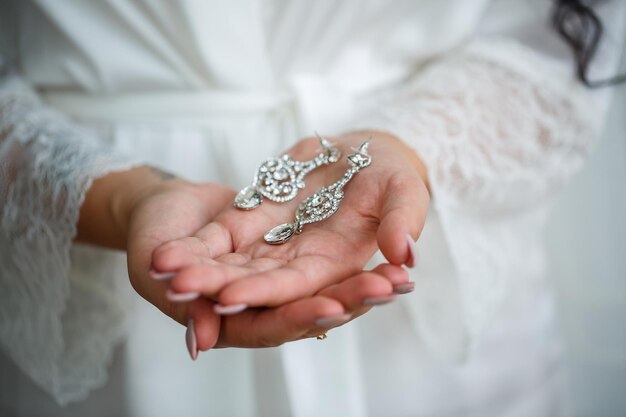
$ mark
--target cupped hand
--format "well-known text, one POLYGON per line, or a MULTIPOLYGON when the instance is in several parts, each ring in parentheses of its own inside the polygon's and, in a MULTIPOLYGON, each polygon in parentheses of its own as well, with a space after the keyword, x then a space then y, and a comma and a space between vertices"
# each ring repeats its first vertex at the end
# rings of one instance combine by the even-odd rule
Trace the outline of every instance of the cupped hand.
MULTIPOLYGON (((172 299, 201 294, 220 302, 214 310, 222 314, 235 313, 251 307, 275 307, 317 294, 323 289, 360 275, 365 264, 378 247, 391 265, 413 264, 410 245, 418 236, 422 229, 429 201, 424 168, 415 152, 395 137, 381 133, 357 132, 332 139, 344 154, 340 162, 317 169, 305 178, 306 188, 291 202, 280 204, 267 201, 252 211, 241 211, 230 205, 192 236, 171 241, 158 247, 153 254, 152 261, 157 270, 176 274, 170 283, 172 299), (274 226, 293 221, 298 203, 321 187, 339 179, 350 166, 344 158, 371 135, 369 153, 373 159, 372 164, 355 175, 344 189, 345 195, 338 211, 327 220, 304 226, 303 232, 282 245, 268 245, 262 236, 274 226)), ((287 152, 296 160, 308 160, 315 154, 319 144, 315 137, 300 142, 287 152)))
POLYGON ((263 347, 277 345, 290 341, 322 334, 328 329, 344 323, 368 310, 372 304, 388 301, 377 298, 378 294, 389 294, 393 282, 406 282, 408 278, 402 269, 390 266, 382 266, 373 271, 360 273, 340 285, 330 286, 316 296, 302 299, 275 309, 255 309, 236 316, 222 317, 213 311, 214 302, 207 298, 190 299, 184 303, 173 301, 168 297, 167 273, 158 272, 150 267, 153 250, 168 241, 181 241, 189 245, 190 250, 203 243, 194 236, 221 211, 232 204, 235 191, 215 184, 194 184, 173 177, 152 168, 145 168, 133 173, 142 176, 144 182, 157 183, 136 198, 129 215, 127 251, 129 275, 133 286, 138 293, 166 314, 187 327, 187 343, 191 356, 195 359, 199 351, 215 346, 263 347))
POLYGON ((211 333, 219 333, 220 317, 213 312, 213 303, 209 300, 197 300, 192 303, 179 303, 170 301, 166 296, 168 286, 166 282, 154 278, 163 278, 151 269, 151 259, 154 249, 166 242, 191 236, 208 223, 226 206, 230 204, 235 192, 225 187, 215 184, 193 184, 150 167, 150 180, 154 181, 154 175, 159 177, 157 182, 136 198, 129 215, 126 248, 130 281, 135 290, 144 298, 179 323, 187 325, 192 310, 199 318, 199 325, 211 329, 211 333))

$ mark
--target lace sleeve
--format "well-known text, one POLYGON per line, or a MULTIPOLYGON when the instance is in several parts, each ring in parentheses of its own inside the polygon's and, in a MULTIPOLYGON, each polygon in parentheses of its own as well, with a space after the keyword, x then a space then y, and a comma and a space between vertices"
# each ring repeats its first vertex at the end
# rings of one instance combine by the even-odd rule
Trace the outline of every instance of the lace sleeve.
POLYGON ((413 315, 420 333, 435 347, 457 357, 464 357, 471 350, 486 324, 494 315, 510 290, 515 271, 528 271, 530 275, 542 268, 541 230, 551 198, 580 167, 597 135, 601 117, 588 109, 586 92, 568 72, 564 73, 547 58, 513 40, 491 39, 476 41, 430 64, 397 96, 382 105, 358 127, 390 132, 409 143, 420 155, 427 166, 435 210, 454 269, 454 284, 431 296, 430 301, 416 307, 418 313, 413 315), (455 305, 455 314, 442 314, 441 309, 455 305))
POLYGON ((586 106, 587 92, 568 73, 547 77, 555 69, 532 51, 513 41, 490 41, 476 42, 463 50, 429 66, 414 81, 405 94, 378 113, 376 124, 388 130, 394 130, 413 145, 429 166, 429 177, 434 186, 434 192, 445 193, 448 204, 462 204, 477 209, 530 205, 555 191, 581 166, 598 131, 600 118, 586 106))
POLYGON ((42 106, 31 89, 16 76, 0 79, 0 341, 2 349, 21 369, 62 404, 82 398, 94 387, 104 382, 105 370, 112 349, 121 334, 121 307, 111 293, 113 284, 91 282, 92 277, 70 276, 70 250, 76 231, 79 208, 93 179, 114 170, 125 169, 135 165, 136 161, 116 155, 98 145, 88 132, 82 130, 58 114, 42 106))

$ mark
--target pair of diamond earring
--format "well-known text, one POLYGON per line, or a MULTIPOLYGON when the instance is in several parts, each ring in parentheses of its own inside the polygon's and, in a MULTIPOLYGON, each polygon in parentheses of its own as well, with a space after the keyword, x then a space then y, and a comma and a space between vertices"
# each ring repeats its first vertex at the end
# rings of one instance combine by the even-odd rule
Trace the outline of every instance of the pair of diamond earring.
MULTIPOLYGON (((253 210, 262 204, 264 198, 280 203, 293 200, 297 195, 299 190, 305 188, 304 177, 313 170, 321 166, 338 162, 342 153, 325 139, 320 137, 321 153, 311 160, 302 162, 293 160, 289 155, 283 155, 279 157, 272 157, 263 162, 258 169, 251 185, 246 187, 239 192, 235 199, 234 206, 243 210, 253 210)), ((347 159, 351 166, 339 180, 322 188, 299 204, 295 214, 295 222, 278 225, 264 236, 264 240, 270 244, 281 244, 286 242, 295 234, 301 233, 304 225, 325 220, 336 212, 344 195, 343 189, 356 173, 371 164, 372 159, 368 152, 369 139, 361 145, 358 149, 354 149, 355 153, 348 155, 347 159)))

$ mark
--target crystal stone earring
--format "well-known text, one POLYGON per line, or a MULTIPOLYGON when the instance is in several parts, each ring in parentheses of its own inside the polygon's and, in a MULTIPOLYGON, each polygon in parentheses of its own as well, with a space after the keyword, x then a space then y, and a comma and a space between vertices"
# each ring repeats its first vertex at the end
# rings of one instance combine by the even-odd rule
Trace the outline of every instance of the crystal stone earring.
POLYGON ((327 140, 318 136, 321 144, 321 152, 314 158, 308 161, 296 161, 286 154, 281 156, 268 158, 259 166, 251 184, 240 191, 235 198, 234 206, 242 210, 253 210, 262 204, 264 197, 272 201, 280 203, 289 201, 295 198, 299 190, 305 187, 304 178, 308 173, 321 166, 337 162, 341 157, 341 152, 327 140))
POLYGON ((355 152, 347 157, 351 166, 345 173, 342 178, 330 185, 322 188, 299 204, 295 214, 295 222, 282 224, 273 228, 264 236, 264 240, 270 244, 281 244, 286 242, 295 234, 300 234, 304 225, 325 220, 331 216, 337 211, 344 196, 343 188, 352 178, 357 173, 371 164, 372 159, 368 152, 369 141, 365 141, 355 152))

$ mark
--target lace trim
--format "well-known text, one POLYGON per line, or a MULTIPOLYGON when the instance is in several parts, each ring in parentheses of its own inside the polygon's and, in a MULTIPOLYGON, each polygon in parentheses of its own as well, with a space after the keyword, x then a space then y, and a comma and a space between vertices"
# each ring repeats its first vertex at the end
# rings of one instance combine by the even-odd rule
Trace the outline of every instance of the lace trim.
MULTIPOLYGON (((453 339, 463 341, 467 346, 452 351, 466 351, 474 346, 483 329, 499 308, 509 290, 508 280, 519 271, 543 267, 541 254, 532 254, 534 265, 528 265, 517 255, 525 252, 524 247, 540 247, 539 234, 544 217, 543 208, 581 166, 598 134, 599 122, 583 106, 587 96, 569 74, 563 74, 559 66, 513 40, 499 39, 477 41, 429 65, 415 77, 409 88, 378 106, 380 110, 356 123, 358 128, 385 131, 403 139, 415 149, 428 167, 434 205, 438 213, 456 271, 456 281, 461 299, 460 326, 449 325, 467 334, 453 339)), ((414 317, 419 327, 429 327, 431 338, 436 331, 436 312, 414 317)))
POLYGON ((0 342, 3 349, 27 375, 62 404, 85 398, 89 391, 106 382, 106 370, 114 347, 123 333, 123 308, 110 293, 116 288, 108 276, 108 284, 91 276, 82 276, 74 269, 69 280, 71 265, 70 254, 80 207, 93 180, 112 171, 128 169, 140 162, 122 157, 98 146, 92 135, 70 123, 60 115, 41 106, 34 93, 17 78, 11 77, 0 84, 0 239, 0 342))

